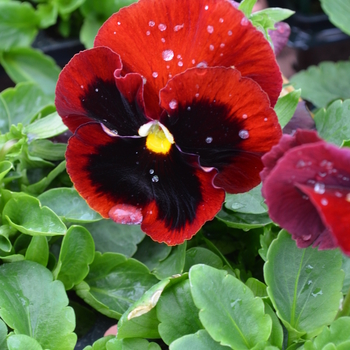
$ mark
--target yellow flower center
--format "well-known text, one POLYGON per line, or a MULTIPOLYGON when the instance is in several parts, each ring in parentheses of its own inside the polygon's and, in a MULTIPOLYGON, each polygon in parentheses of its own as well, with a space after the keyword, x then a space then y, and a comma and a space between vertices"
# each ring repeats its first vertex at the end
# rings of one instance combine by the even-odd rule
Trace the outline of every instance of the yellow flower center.
POLYGON ((169 131, 165 126, 161 124, 157 121, 153 121, 148 123, 141 126, 138 132, 140 136, 146 137, 146 148, 155 153, 167 154, 169 152, 174 141, 173 137, 169 131))

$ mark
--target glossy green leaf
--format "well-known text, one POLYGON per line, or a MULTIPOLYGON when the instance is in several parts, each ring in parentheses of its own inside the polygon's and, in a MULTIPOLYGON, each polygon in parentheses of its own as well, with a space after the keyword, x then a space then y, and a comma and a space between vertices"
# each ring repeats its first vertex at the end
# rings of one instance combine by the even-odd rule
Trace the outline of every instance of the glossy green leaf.
POLYGON ((160 280, 174 275, 181 274, 184 269, 186 253, 186 241, 183 244, 173 247, 169 256, 165 259, 159 262, 159 263, 152 271, 156 277, 160 280))
POLYGON ((16 47, 22 47, 29 46, 32 42, 37 34, 38 20, 34 8, 28 3, 21 3, 16 1, 6 2, 1 1, 0 4, 0 51, 16 47))
POLYGON ((129 307, 127 311, 123 314, 118 323, 118 329, 117 338, 121 339, 126 338, 147 338, 149 339, 160 338, 158 330, 159 322, 155 308, 164 289, 170 282, 170 278, 167 278, 154 285, 137 301, 129 307))
POLYGON ((301 93, 300 89, 291 92, 284 96, 279 98, 274 108, 276 113, 278 117, 279 122, 282 128, 287 125, 287 124, 293 116, 297 107, 301 93))
POLYGON ((267 297, 266 286, 264 283, 252 277, 249 277, 245 283, 247 287, 249 287, 252 292, 253 292, 254 296, 257 296, 263 298, 263 297, 267 297))
POLYGON ((45 139, 38 139, 40 140, 35 140, 31 142, 28 146, 28 150, 30 155, 41 158, 51 161, 60 161, 64 160, 67 147, 67 144, 63 143, 55 143, 45 139))
POLYGON ((123 255, 115 253, 107 253, 103 254, 96 252, 94 261, 90 266, 90 270, 86 279, 75 287, 77 294, 89 304, 100 312, 110 317, 119 319, 122 314, 150 288, 159 281, 149 272, 146 266, 133 259, 128 259, 123 255))
POLYGON ((159 243, 152 240, 149 236, 145 236, 143 240, 138 244, 136 253, 132 257, 138 260, 144 264, 152 271, 159 263, 161 261, 168 257, 171 251, 171 247, 163 243, 159 243))
POLYGON ((56 188, 46 191, 38 196, 42 206, 46 206, 56 213, 62 220, 67 221, 73 223, 83 223, 97 221, 103 219, 100 215, 89 207, 86 202, 78 193, 74 188, 56 188))
POLYGON ((110 340, 115 338, 115 336, 111 335, 107 336, 105 336, 97 340, 90 346, 91 345, 84 347, 84 349, 82 350, 106 350, 106 343, 110 340))
POLYGON ((272 327, 271 317, 264 313, 264 304, 262 300, 254 296, 250 289, 245 286, 241 281, 230 275, 225 271, 215 269, 205 265, 197 265, 192 267, 189 273, 192 294, 195 305, 200 309, 199 317, 203 325, 213 339, 223 345, 232 347, 234 349, 250 349, 260 342, 267 341, 270 335, 272 327))
POLYGON ((296 243, 286 231, 281 231, 277 239, 271 245, 268 254, 268 260, 264 267, 264 275, 267 286, 267 292, 280 318, 288 330, 302 333, 313 334, 321 331, 322 327, 330 323, 334 318, 338 310, 340 300, 342 296, 341 292, 344 274, 341 270, 342 259, 339 250, 319 251, 314 248, 301 249, 297 248, 296 243))
POLYGON ((6 72, 14 82, 18 83, 23 82, 33 82, 38 84, 38 85, 45 94, 51 96, 51 101, 53 102, 56 84, 60 70, 60 69, 52 58, 44 54, 40 51, 29 47, 25 47, 21 48, 17 48, 7 52, 3 52, 0 57, 0 61, 6 72))
POLYGON ((39 27, 42 28, 46 28, 56 24, 57 20, 58 11, 57 10, 57 6, 54 5, 56 4, 50 3, 42 3, 37 5, 37 11, 36 11, 39 22, 39 27))
POLYGON ((50 138, 60 134, 68 130, 67 126, 64 125, 61 118, 56 111, 43 118, 35 121, 35 122, 30 124, 24 128, 24 134, 25 132, 30 140, 50 138))
POLYGON ((64 285, 66 290, 73 288, 73 286, 80 283, 87 275, 89 271, 89 265, 93 262, 94 258, 95 248, 93 239, 90 233, 84 228, 80 226, 71 226, 64 237, 62 243, 57 268, 54 272, 56 279, 60 280, 64 285))
POLYGON ((102 253, 110 252, 115 253, 120 253, 130 258, 135 252, 137 248, 137 244, 142 240, 145 235, 141 230, 139 225, 126 225, 118 224, 111 220, 106 220, 104 219, 97 222, 90 223, 84 225, 92 235, 95 243, 96 250, 102 253))
POLYGON ((49 248, 47 240, 48 239, 44 236, 33 236, 25 254, 25 259, 28 260, 36 262, 44 266, 46 266, 48 262, 49 254, 49 248))
POLYGON ((23 334, 14 334, 9 337, 7 341, 7 345, 9 350, 24 350, 22 349, 31 350, 43 350, 43 349, 39 342, 35 339, 27 335, 23 334))
POLYGON ((25 125, 30 123, 37 114, 45 107, 53 103, 53 100, 46 96, 40 88, 34 83, 22 83, 13 88, 9 88, 3 91, 0 95, 0 131, 4 133, 8 132, 11 124, 16 124, 21 123, 25 125))
POLYGON ((258 15, 265 14, 275 22, 279 22, 284 20, 288 18, 294 14, 294 11, 285 8, 269 7, 271 8, 267 8, 260 11, 254 12, 251 16, 251 18, 258 15))
POLYGON ((6 349, 6 345, 7 331, 8 331, 7 328, 6 324, 0 319, 0 349, 3 350, 8 350, 6 349))
POLYGON ((264 199, 261 193, 261 184, 260 184, 248 192, 241 194, 226 194, 226 197, 224 205, 227 209, 238 212, 242 213, 253 214, 262 214, 267 212, 267 207, 264 203, 264 199))
POLYGON ((13 329, 16 334, 22 334, 30 336, 38 341, 44 349, 60 350, 63 349, 73 349, 76 342, 76 336, 73 332, 75 325, 75 319, 73 311, 68 305, 68 300, 62 283, 58 281, 53 281, 52 273, 41 265, 30 261, 21 261, 15 263, 0 265, 0 302, 1 306, 0 313, 1 318, 13 329))
POLYGON ((325 109, 325 108, 318 110, 314 117, 316 128, 320 137, 339 146, 341 146, 344 140, 350 140, 350 99, 343 101, 339 100, 335 101, 325 109))
POLYGON ((187 279, 177 284, 176 284, 169 288, 161 295, 157 305, 157 315, 160 322, 159 328, 159 332, 164 342, 168 345, 178 338, 179 338, 185 335, 194 333, 203 328, 198 316, 199 311, 193 301, 190 288, 190 281, 187 279))
POLYGON ((337 350, 346 350, 350 348, 350 335, 349 331, 350 327, 350 317, 341 317, 331 323, 329 327, 325 327, 321 333, 312 341, 310 340, 305 343, 304 350, 321 350, 326 349, 325 347, 330 344, 333 344, 337 350))
POLYGON ((187 250, 186 253, 185 261, 184 272, 188 272, 191 266, 198 264, 204 264, 220 269, 224 268, 223 267, 223 260, 216 254, 210 250, 202 247, 194 247, 187 250))
POLYGON ((10 240, 10 237, 14 235, 17 231, 17 230, 8 225, 1 225, 0 228, 0 250, 7 252, 10 252, 12 247, 12 244, 10 240))
POLYGON ((297 89, 301 88, 301 97, 313 103, 317 107, 324 107, 333 100, 341 98, 344 99, 350 98, 350 61, 340 61, 336 63, 330 62, 323 62, 318 66, 312 66, 307 69, 296 74, 289 80, 297 89))
POLYGON ((0 162, 0 181, 2 181, 2 180, 13 167, 12 163, 8 161, 4 161, 0 162))
POLYGON ((114 338, 114 339, 109 340, 106 345, 106 350, 161 350, 160 346, 154 342, 150 343, 145 339, 134 338, 130 339, 118 339, 114 338))
POLYGON ((325 13, 329 16, 329 20, 337 27, 341 29, 344 32, 350 35, 350 27, 348 14, 350 13, 350 2, 345 0, 321 0, 321 6, 325 13))
POLYGON ((238 8, 244 13, 246 17, 249 17, 251 15, 253 8, 257 1, 258 0, 242 0, 238 8))
POLYGON ((75 10, 81 5, 84 3, 84 0, 55 0, 55 3, 57 7, 59 12, 61 15, 65 15, 69 14, 75 10))
POLYGON ((56 214, 50 209, 46 207, 42 207, 38 199, 28 195, 23 194, 10 199, 5 206, 3 212, 3 220, 7 220, 10 226, 14 227, 20 232, 35 236, 36 235, 45 235, 49 236, 54 235, 62 235, 66 233, 66 227, 56 214))
POLYGON ((272 323, 272 330, 268 342, 280 349, 284 348, 283 347, 283 342, 284 338, 283 329, 280 321, 276 315, 276 314, 272 308, 266 300, 264 300, 265 310, 266 314, 267 314, 271 317, 272 323))
POLYGON ((79 37, 81 42, 83 43, 86 48, 92 48, 94 43, 94 39, 99 29, 103 23, 105 21, 96 18, 96 17, 91 15, 89 16, 84 18, 84 20, 80 33, 79 37))

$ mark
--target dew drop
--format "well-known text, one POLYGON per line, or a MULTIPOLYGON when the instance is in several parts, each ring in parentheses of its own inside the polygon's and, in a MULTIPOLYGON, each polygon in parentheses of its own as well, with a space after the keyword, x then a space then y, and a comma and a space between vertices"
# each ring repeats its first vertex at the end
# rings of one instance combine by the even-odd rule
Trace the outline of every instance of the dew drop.
POLYGON ((176 109, 176 108, 178 104, 178 102, 174 99, 169 102, 169 107, 172 109, 176 109))
POLYGON ((223 17, 222 19, 221 17, 219 20, 220 23, 223 23, 224 21, 223 17))
POLYGON ((159 177, 156 175, 154 175, 151 180, 153 180, 151 181, 155 183, 159 181, 159 177))
POLYGON ((192 59, 191 63, 194 64, 195 64, 195 59, 192 59))
MULTIPOLYGON (((335 195, 336 197, 341 198, 342 197, 342 193, 341 193, 337 191, 336 190, 335 195)), ((350 198, 349 197, 349 199, 350 199, 350 198)))
POLYGON ((150 31, 146 31, 146 35, 149 36, 151 34, 150 31))
POLYGON ((268 120, 268 118, 264 118, 264 122, 267 122, 268 120))
POLYGON ((122 25, 121 24, 121 22, 117 22, 118 26, 122 25))
POLYGON ((324 206, 328 205, 328 200, 326 198, 322 198, 321 200, 321 204, 324 206))
POLYGON ((248 139, 249 137, 249 132, 246 130, 243 129, 239 131, 239 137, 242 139, 248 139))
POLYGON ((156 78, 158 77, 158 73, 157 72, 153 72, 152 75, 155 79, 156 78))
POLYGON ((189 107, 188 105, 187 110, 190 111, 191 109, 190 105, 189 107))
POLYGON ((113 34, 116 35, 116 31, 114 31, 113 34))
POLYGON ((208 66, 207 62, 205 61, 201 61, 203 62, 198 63, 196 67, 199 68, 207 68, 208 66))
POLYGON ((314 192, 318 193, 319 194, 324 194, 325 192, 325 185, 322 183, 317 183, 319 182, 315 183, 314 188, 314 192))
POLYGON ((164 44, 165 42, 165 38, 161 38, 161 40, 164 44))
POLYGON ((249 21, 246 17, 243 17, 241 21, 241 25, 243 26, 247 26, 249 21))
POLYGON ((199 93, 196 93, 195 96, 197 99, 199 97, 199 93))
POLYGON ((296 168, 304 168, 306 165, 305 161, 303 160, 299 160, 296 165, 296 168))
POLYGON ((96 87, 95 92, 98 92, 100 90, 97 88, 96 87))
POLYGON ((211 51, 215 50, 214 49, 214 46, 213 45, 209 45, 210 52, 211 51))
POLYGON ((154 174, 154 169, 150 169, 149 172, 151 175, 154 174))
POLYGON ((247 119, 248 118, 247 114, 243 114, 242 117, 243 119, 247 119))
POLYGON ((143 84, 146 84, 147 82, 147 80, 144 76, 143 78, 143 84))
POLYGON ((161 24, 158 25, 158 29, 161 31, 165 31, 167 28, 167 26, 166 25, 161 23, 161 24))
POLYGON ((211 34, 214 32, 214 27, 210 25, 208 25, 207 28, 208 33, 211 34))
POLYGON ((229 37, 230 36, 232 36, 232 31, 230 29, 228 32, 229 37))
POLYGON ((350 194, 349 192, 346 196, 346 201, 349 202, 350 202, 350 194))
POLYGON ((220 44, 220 48, 222 48, 226 46, 224 45, 226 44, 222 43, 220 44))
POLYGON ((177 57, 178 59, 182 60, 182 58, 181 54, 178 54, 177 57))
POLYGON ((211 137, 207 137, 205 141, 206 141, 207 144, 210 144, 213 140, 213 138, 211 137))
POLYGON ((205 10, 208 10, 209 6, 207 5, 205 5, 204 9, 205 7, 205 10))
POLYGON ((155 22, 153 21, 149 21, 149 25, 150 27, 154 27, 155 26, 155 22))
POLYGON ((83 85, 80 86, 82 90, 84 87, 83 85))
MULTIPOLYGON (((306 241, 310 240, 311 236, 311 234, 307 235, 302 235, 301 239, 302 238, 305 242, 306 241)), ((312 267, 311 268, 312 270, 312 267)))
POLYGON ((176 32, 180 30, 184 27, 184 23, 180 25, 176 25, 174 28, 175 33, 176 32))
POLYGON ((174 56, 174 52, 171 50, 164 50, 162 53, 162 59, 163 57, 164 61, 168 61, 172 60, 174 56))
POLYGON ((183 66, 183 62, 181 61, 179 61, 178 64, 178 66, 182 67, 183 66))

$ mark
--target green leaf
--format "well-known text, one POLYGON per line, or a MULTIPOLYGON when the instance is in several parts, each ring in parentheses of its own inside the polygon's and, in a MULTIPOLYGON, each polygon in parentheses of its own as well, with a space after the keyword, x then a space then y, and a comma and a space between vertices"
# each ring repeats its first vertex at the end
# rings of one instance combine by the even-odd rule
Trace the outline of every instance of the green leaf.
POLYGON ((0 319, 0 349, 3 350, 7 350, 6 344, 7 332, 7 327, 5 323, 0 319))
POLYGON ((276 314, 269 304, 266 300, 264 300, 265 308, 265 312, 271 317, 272 323, 272 329, 271 334, 269 340, 270 343, 280 349, 284 348, 282 347, 284 338, 282 325, 281 325, 280 321, 276 315, 276 314))
POLYGON ((38 139, 40 140, 35 140, 31 142, 28 146, 28 151, 31 156, 40 158, 51 161, 60 161, 64 160, 67 147, 67 144, 63 143, 54 143, 48 140, 42 140, 38 139))
POLYGON ((57 6, 58 10, 61 15, 67 15, 74 11, 75 10, 84 3, 85 0, 54 0, 55 5, 57 6))
POLYGON ((325 139, 326 141, 331 142, 339 146, 341 146, 344 140, 350 140, 350 99, 344 101, 338 100, 334 102, 325 109, 325 108, 318 110, 314 117, 316 128, 321 138, 325 139))
POLYGON ((190 288, 190 281, 187 279, 177 284, 176 284, 164 291, 159 300, 157 306, 157 315, 160 322, 159 328, 159 332, 164 342, 168 345, 178 338, 179 338, 185 335, 194 333, 203 328, 198 316, 199 311, 193 301, 190 288))
POLYGON ((237 279, 229 274, 225 271, 215 269, 205 265, 197 265, 192 267, 189 274, 191 285, 191 291, 195 305, 200 309, 199 317, 203 325, 213 339, 223 345, 227 345, 235 349, 249 349, 260 342, 267 341, 270 335, 272 326, 272 322, 270 317, 264 313, 264 304, 262 300, 254 296, 250 289, 237 279))
POLYGON ((297 89, 301 88, 301 97, 313 103, 317 107, 324 107, 332 101, 339 98, 344 99, 350 98, 350 61, 340 61, 336 63, 330 62, 323 62, 318 66, 312 66, 307 69, 296 74, 289 80, 297 89))
POLYGON ((350 257, 347 256, 343 254, 342 257, 343 262, 342 263, 342 269, 345 273, 345 276, 342 290, 344 294, 347 294, 350 288, 350 257))
POLYGON ((16 124, 21 123, 25 125, 30 123, 37 114, 45 107, 53 103, 53 100, 46 96, 42 90, 35 83, 22 83, 13 88, 9 88, 3 91, 0 95, 0 131, 5 134, 9 131, 11 124, 16 124))
POLYGON ((221 345, 217 342, 212 339, 206 330, 200 330, 194 334, 186 335, 176 340, 170 345, 169 350, 182 350, 186 349, 205 350, 219 350, 230 349, 232 348, 221 345))
POLYGON ((293 116, 297 107, 301 93, 300 89, 291 92, 284 96, 279 98, 274 108, 276 113, 278 117, 279 122, 282 128, 287 125, 287 124, 293 116))
POLYGON ((264 199, 261 193, 261 184, 260 184, 248 192, 241 194, 226 194, 226 197, 224 205, 228 210, 236 211, 241 213, 256 214, 261 214, 267 212, 267 207, 264 203, 264 199))
POLYGON ((240 10, 245 14, 245 16, 249 18, 252 12, 253 8, 257 1, 258 0, 242 0, 238 8, 240 10))
POLYGON ((170 253, 172 248, 164 243, 159 243, 152 240, 149 236, 145 236, 143 240, 138 245, 137 250, 133 257, 141 262, 147 266, 151 271, 158 265, 160 261, 164 260, 170 253))
POLYGON ((56 279, 60 280, 64 284, 66 291, 74 287, 72 286, 79 284, 87 275, 89 271, 89 265, 93 262, 95 250, 93 238, 89 232, 84 228, 80 226, 71 226, 64 237, 62 243, 57 268, 54 272, 56 279))
POLYGON ((86 48, 92 48, 94 43, 94 39, 99 29, 102 25, 104 21, 96 18, 94 17, 96 16, 89 16, 84 18, 84 20, 83 24, 81 28, 79 37, 81 42, 83 43, 86 48))
POLYGON ((51 26, 56 24, 57 20, 58 11, 57 10, 57 6, 54 5, 56 4, 50 3, 40 3, 42 4, 38 4, 36 13, 37 13, 38 18, 39 22, 39 27, 42 28, 47 28, 51 26))
POLYGON ((8 161, 3 161, 1 162, 0 163, 0 181, 4 180, 3 179, 7 174, 13 167, 12 163, 8 161))
POLYGON ((86 302, 100 312, 110 317, 119 319, 122 314, 152 286, 159 281, 149 272, 146 266, 133 259, 127 259, 124 255, 113 253, 108 253, 102 254, 96 252, 94 261, 90 266, 90 271, 86 279, 75 287, 76 292, 86 302))
POLYGON ((254 295, 262 298, 265 297, 267 297, 266 286, 264 283, 252 277, 251 277, 249 278, 248 278, 246 282, 245 281, 246 286, 250 288, 254 295))
POLYGON ((350 317, 341 317, 331 323, 329 327, 325 327, 321 333, 312 341, 311 340, 307 341, 305 345, 305 349, 311 348, 314 350, 321 350, 326 349, 325 347, 329 344, 335 345, 334 349, 341 350, 345 350, 350 348, 350 336, 349 332, 350 326, 350 317), (313 343, 313 347, 309 346, 313 343))
POLYGON ((6 2, 1 1, 0 4, 0 51, 16 47, 22 47, 29 46, 34 39, 37 33, 38 19, 32 6, 28 3, 21 3, 16 1, 6 2))
POLYGON ((24 48, 17 48, 7 52, 3 52, 0 56, 0 61, 6 72, 14 82, 18 83, 23 82, 35 82, 45 94, 51 97, 51 101, 53 102, 56 84, 60 70, 60 69, 52 58, 42 53, 41 51, 30 48, 22 47, 24 48))
POLYGON ((161 350, 160 346, 158 344, 154 343, 150 343, 145 339, 139 339, 135 338, 129 339, 118 339, 114 338, 114 339, 109 340, 106 345, 106 350, 157 350, 161 350))
POLYGON ((83 225, 89 230, 93 237, 95 244, 96 250, 102 253, 110 252, 115 253, 120 253, 130 258, 135 252, 137 248, 137 244, 144 238, 145 234, 141 230, 139 225, 126 225, 118 224, 111 220, 106 220, 105 219, 95 222, 83 225))
POLYGON ((191 266, 202 263, 213 267, 218 269, 222 269, 223 267, 223 261, 218 255, 211 251, 205 248, 201 247, 194 247, 187 250, 186 253, 185 261, 184 272, 188 272, 191 266))
POLYGON ((9 350, 20 350, 24 349, 29 350, 43 350, 43 349, 39 342, 33 338, 27 335, 23 334, 14 334, 8 337, 7 344, 9 350))
POLYGON ((186 241, 183 244, 173 247, 171 252, 169 256, 165 259, 159 262, 159 263, 152 271, 156 277, 160 280, 173 275, 181 274, 183 271, 185 263, 186 249, 186 241))
POLYGON ((154 285, 137 301, 129 307, 127 311, 123 314, 118 323, 118 329, 117 338, 121 339, 124 338, 160 338, 158 330, 159 320, 158 320, 155 307, 164 289, 170 282, 170 278, 167 278, 154 285))
POLYGON ((110 340, 115 338, 115 336, 113 335, 108 335, 110 336, 105 336, 95 341, 92 346, 87 346, 82 350, 106 350, 106 343, 110 340))
POLYGON ((334 318, 338 310, 344 274, 341 270, 342 259, 339 250, 319 251, 315 248, 299 249, 286 231, 281 231, 277 239, 271 245, 268 254, 268 260, 264 267, 264 275, 267 286, 267 292, 280 318, 288 330, 306 334, 314 334, 321 331, 322 327, 330 323, 334 318))
POLYGON ((291 10, 283 8, 279 8, 275 7, 274 8, 270 7, 270 8, 263 9, 263 10, 252 13, 251 18, 252 19, 256 16, 262 15, 263 14, 267 16, 276 23, 276 22, 280 22, 292 16, 295 12, 291 10))
POLYGON ((43 348, 55 350, 68 349, 73 349, 76 342, 76 336, 73 332, 75 325, 75 319, 73 311, 68 305, 68 300, 62 283, 58 281, 53 281, 52 274, 45 268, 39 264, 29 261, 22 261, 0 266, 0 305, 2 306, 0 310, 0 316, 16 334, 22 334, 30 336, 38 341, 43 348))
POLYGON ((86 202, 78 193, 74 188, 55 188, 47 191, 38 196, 42 206, 46 206, 58 215, 62 220, 67 221, 73 223, 81 223, 92 222, 97 221, 103 219, 100 215, 89 207, 86 202))
POLYGON ((68 129, 63 123, 61 117, 55 112, 41 119, 37 120, 26 127, 23 130, 30 140, 50 138, 60 134, 68 130, 68 129))
POLYGON ((329 19, 334 25, 342 30, 346 34, 350 35, 350 27, 348 14, 350 13, 350 2, 342 0, 321 0, 321 5, 324 12, 328 15, 329 19))
POLYGON ((17 230, 8 225, 1 225, 0 228, 0 249, 5 252, 10 252, 12 248, 12 245, 10 240, 9 237, 14 235, 17 231, 17 230))
POLYGON ((20 232, 35 236, 36 235, 45 235, 49 236, 56 235, 62 235, 66 233, 66 227, 63 223, 52 210, 46 207, 41 207, 39 200, 31 196, 24 194, 20 195, 10 199, 6 204, 3 211, 3 220, 7 220, 10 226, 14 227, 20 232))
POLYGON ((48 239, 44 236, 33 236, 25 254, 25 259, 28 260, 36 262, 44 266, 46 266, 48 262, 49 254, 49 248, 47 240, 48 239))

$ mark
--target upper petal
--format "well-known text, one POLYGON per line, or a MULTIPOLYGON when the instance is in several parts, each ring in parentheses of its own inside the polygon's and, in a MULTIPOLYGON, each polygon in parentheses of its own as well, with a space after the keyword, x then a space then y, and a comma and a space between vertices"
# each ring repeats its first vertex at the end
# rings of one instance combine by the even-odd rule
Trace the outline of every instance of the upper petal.
POLYGON ((191 67, 202 66, 222 66, 229 67, 234 66, 240 71, 242 75, 254 79, 269 96, 272 106, 276 103, 282 86, 282 78, 272 49, 261 33, 244 17, 243 13, 235 8, 230 1, 221 0, 194 1, 190 0, 141 0, 136 3, 119 11, 108 19, 100 29, 95 40, 95 46, 107 46, 119 54, 123 62, 123 72, 138 72, 146 78, 145 93, 146 108, 150 113, 159 112, 158 99, 158 92, 167 82, 171 77, 191 67))
POLYGON ((84 51, 74 56, 61 72, 57 83, 55 100, 57 111, 72 132, 80 125, 93 120, 101 122, 108 128, 116 132, 121 135, 136 135, 138 128, 148 120, 144 115, 143 101, 142 78, 139 74, 134 73, 120 78, 120 73, 122 66, 119 55, 118 55, 105 46, 84 51))
POLYGON ((214 182, 217 186, 222 187, 228 192, 233 193, 245 192, 256 186, 260 181, 259 173, 263 167, 260 157, 279 141, 282 134, 275 112, 270 106, 268 97, 258 84, 247 78, 242 78, 237 69, 217 67, 214 68, 194 68, 174 77, 160 93, 161 106, 168 112, 168 116, 162 116, 161 120, 167 127, 174 137, 175 143, 185 152, 200 155, 200 164, 204 167, 215 167, 220 171, 214 182))

